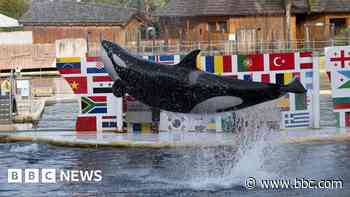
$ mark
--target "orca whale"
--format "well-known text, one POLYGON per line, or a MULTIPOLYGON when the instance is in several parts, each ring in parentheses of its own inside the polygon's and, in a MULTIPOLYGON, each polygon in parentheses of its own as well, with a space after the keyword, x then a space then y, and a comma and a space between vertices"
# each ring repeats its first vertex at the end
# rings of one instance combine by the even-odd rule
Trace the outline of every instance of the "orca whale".
POLYGON ((302 85, 299 80, 295 79, 288 85, 270 84, 227 78, 213 74, 204 72, 196 68, 196 60, 201 50, 193 51, 183 58, 181 62, 175 65, 165 65, 149 61, 133 55, 118 45, 109 41, 105 40, 101 42, 101 58, 106 70, 115 82, 113 86, 113 92, 115 96, 120 97, 128 94, 145 104, 151 107, 158 109, 172 112, 201 114, 203 113, 210 114, 237 110, 279 98, 287 93, 305 93, 306 89, 302 85))

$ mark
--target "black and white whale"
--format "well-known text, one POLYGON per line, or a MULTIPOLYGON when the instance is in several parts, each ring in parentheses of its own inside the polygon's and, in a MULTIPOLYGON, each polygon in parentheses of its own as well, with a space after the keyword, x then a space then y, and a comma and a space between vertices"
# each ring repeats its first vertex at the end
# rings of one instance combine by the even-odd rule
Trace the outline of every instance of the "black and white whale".
POLYGON ((217 113, 237 110, 279 98, 287 93, 306 93, 305 89, 299 80, 295 79, 288 85, 270 84, 248 81, 232 79, 204 72, 196 68, 196 58, 201 50, 196 50, 190 53, 177 65, 165 65, 145 60, 140 57, 135 56, 125 50, 116 44, 108 41, 102 41, 101 54, 101 58, 106 70, 114 80, 113 91, 115 96, 122 97, 127 93, 145 104, 158 109, 172 112, 185 113, 217 113))

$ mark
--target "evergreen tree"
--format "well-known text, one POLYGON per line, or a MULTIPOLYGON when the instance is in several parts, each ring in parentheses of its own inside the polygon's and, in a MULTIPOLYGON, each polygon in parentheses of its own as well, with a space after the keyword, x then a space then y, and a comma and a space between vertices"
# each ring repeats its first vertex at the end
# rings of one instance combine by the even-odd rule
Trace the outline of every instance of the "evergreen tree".
POLYGON ((30 4, 29 0, 0 0, 0 13, 7 16, 17 19, 18 19, 25 13, 28 8, 29 2, 30 4))

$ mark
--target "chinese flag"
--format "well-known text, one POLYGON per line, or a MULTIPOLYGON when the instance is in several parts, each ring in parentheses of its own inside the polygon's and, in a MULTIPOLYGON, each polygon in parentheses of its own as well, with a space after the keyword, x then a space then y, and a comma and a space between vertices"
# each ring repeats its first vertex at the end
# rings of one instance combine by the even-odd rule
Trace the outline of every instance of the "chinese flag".
POLYGON ((88 93, 87 84, 87 78, 85 77, 65 77, 66 80, 70 85, 72 89, 75 94, 86 94, 88 93))
POLYGON ((295 62, 294 53, 272 53, 274 54, 270 54, 270 59, 269 57, 270 63, 270 70, 272 71, 289 70, 293 70, 295 67, 295 62))
POLYGON ((97 118, 95 117, 78 117, 76 123, 76 131, 79 132, 96 132, 97 130, 97 118))

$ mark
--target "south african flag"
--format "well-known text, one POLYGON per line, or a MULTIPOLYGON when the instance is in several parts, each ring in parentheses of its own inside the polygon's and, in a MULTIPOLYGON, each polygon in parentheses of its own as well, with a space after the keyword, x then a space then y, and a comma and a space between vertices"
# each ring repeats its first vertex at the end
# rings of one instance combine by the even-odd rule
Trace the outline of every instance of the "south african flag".
POLYGON ((81 102, 81 106, 82 110, 81 110, 83 114, 106 114, 107 112, 107 97, 105 96, 92 96, 90 97, 82 97, 81 102))

